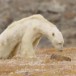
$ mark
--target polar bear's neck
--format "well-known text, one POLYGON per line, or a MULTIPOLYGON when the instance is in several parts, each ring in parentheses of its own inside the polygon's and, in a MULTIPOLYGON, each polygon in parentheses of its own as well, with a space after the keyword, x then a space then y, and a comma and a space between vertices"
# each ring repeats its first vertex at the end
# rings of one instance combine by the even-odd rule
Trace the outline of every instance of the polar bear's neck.
POLYGON ((39 32, 40 34, 45 36, 49 39, 51 40, 52 29, 57 27, 53 25, 55 24, 50 23, 50 22, 43 18, 42 20, 39 20, 39 22, 38 26, 36 26, 38 30, 38 34, 39 32))
MULTIPOLYGON (((39 41, 42 35, 45 35, 48 39, 52 40, 50 39, 51 37, 51 32, 52 28, 56 27, 51 23, 45 19, 43 18, 41 19, 36 19, 32 20, 34 19, 31 20, 32 24, 29 28, 30 31, 26 31, 29 33, 26 35, 29 35, 29 41, 32 41, 33 45, 38 44, 39 41), (34 25, 34 26, 33 27, 33 25, 34 25)), ((29 21, 30 21, 30 20, 29 19, 29 21)))

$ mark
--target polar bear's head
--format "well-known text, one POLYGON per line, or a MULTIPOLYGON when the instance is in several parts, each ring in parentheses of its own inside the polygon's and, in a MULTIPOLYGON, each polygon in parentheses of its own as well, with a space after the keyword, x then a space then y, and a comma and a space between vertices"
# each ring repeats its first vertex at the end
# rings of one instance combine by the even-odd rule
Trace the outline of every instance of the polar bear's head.
POLYGON ((62 34, 57 28, 58 27, 54 27, 50 30, 50 34, 49 37, 50 35, 49 39, 52 43, 53 46, 57 49, 61 51, 63 50, 64 40, 62 34))

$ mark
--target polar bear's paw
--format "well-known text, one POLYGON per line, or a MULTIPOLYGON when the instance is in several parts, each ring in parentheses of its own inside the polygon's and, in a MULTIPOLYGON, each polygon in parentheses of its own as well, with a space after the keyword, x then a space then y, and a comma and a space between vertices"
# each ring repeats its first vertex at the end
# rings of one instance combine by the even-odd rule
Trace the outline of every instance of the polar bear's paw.
POLYGON ((0 56, 0 59, 7 59, 9 57, 4 56, 0 56))
POLYGON ((10 56, 5 53, 0 53, 0 59, 6 59, 10 56))

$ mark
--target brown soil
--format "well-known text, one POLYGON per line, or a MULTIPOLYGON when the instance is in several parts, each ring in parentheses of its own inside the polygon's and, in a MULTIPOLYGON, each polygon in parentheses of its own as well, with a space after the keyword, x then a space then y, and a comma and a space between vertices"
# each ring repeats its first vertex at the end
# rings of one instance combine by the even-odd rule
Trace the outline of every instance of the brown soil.
POLYGON ((65 48, 63 52, 58 52, 57 50, 53 49, 41 49, 36 52, 37 56, 37 58, 31 59, 32 58, 28 59, 17 59, 19 58, 14 59, 0 60, 0 76, 76 76, 76 54, 75 56, 76 52, 76 48, 65 48), (71 60, 68 60, 69 59, 71 60))

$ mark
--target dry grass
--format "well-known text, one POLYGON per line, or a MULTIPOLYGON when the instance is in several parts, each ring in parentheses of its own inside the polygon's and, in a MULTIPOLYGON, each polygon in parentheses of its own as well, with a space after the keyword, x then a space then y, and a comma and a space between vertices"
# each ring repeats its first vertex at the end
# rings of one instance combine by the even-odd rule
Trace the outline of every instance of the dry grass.
POLYGON ((0 60, 0 76, 76 76, 76 48, 65 48, 63 52, 59 52, 54 49, 41 49, 38 51, 37 52, 37 58, 31 59, 12 59, 4 60, 0 60), (51 58, 52 55, 56 56, 51 58), (67 60, 67 58, 71 59, 72 60, 67 60))

